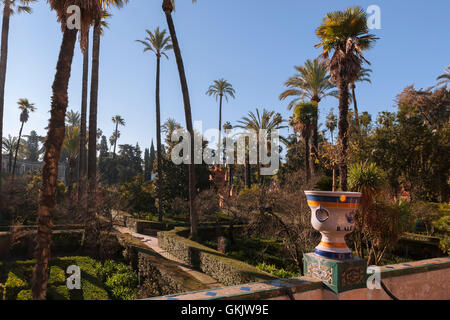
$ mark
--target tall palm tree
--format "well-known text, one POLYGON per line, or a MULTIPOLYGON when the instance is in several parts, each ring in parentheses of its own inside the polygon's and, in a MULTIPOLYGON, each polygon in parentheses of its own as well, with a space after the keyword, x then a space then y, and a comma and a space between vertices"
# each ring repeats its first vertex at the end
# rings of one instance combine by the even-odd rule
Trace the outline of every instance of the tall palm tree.
POLYGON ((74 171, 75 167, 76 159, 79 155, 80 147, 79 139, 80 140, 80 126, 70 126, 66 128, 65 134, 65 138, 63 144, 63 148, 68 154, 68 160, 69 174, 67 183, 68 187, 68 194, 71 199, 72 193, 73 186, 72 186, 74 178, 74 171))
POLYGON ((218 128, 219 132, 218 147, 217 151, 220 157, 222 146, 221 134, 222 128, 222 104, 224 96, 228 103, 228 97, 235 98, 235 91, 231 84, 226 81, 226 80, 222 78, 218 80, 214 80, 214 84, 210 86, 206 93, 207 95, 216 97, 216 101, 219 100, 219 123, 218 128))
MULTIPOLYGON (((31 13, 33 11, 29 5, 37 0, 2 0, 4 6, 3 10, 2 33, 1 37, 0 60, 0 137, 3 137, 3 122, 4 100, 4 95, 6 79, 8 49, 9 36, 10 18, 16 11, 19 13, 23 12, 27 13, 31 13)), ((0 151, 0 172, 2 172, 2 155, 0 151)), ((0 191, 1 189, 1 174, 0 176, 0 191)))
MULTIPOLYGON (((261 173, 261 168, 260 157, 261 147, 259 143, 261 137, 259 136, 260 132, 260 129, 266 130, 265 133, 267 136, 270 135, 271 131, 277 129, 287 128, 287 126, 283 125, 284 121, 279 113, 275 113, 275 111, 269 111, 264 108, 262 114, 257 107, 256 109, 256 113, 252 112, 253 111, 248 112, 248 116, 242 117, 241 120, 237 121, 239 124, 234 127, 239 128, 256 131, 258 141, 257 156, 258 180, 262 185, 263 179, 261 173)), ((280 139, 282 141, 285 139, 281 136, 280 139)))
POLYGON ((367 17, 365 11, 360 7, 351 7, 341 11, 329 12, 324 19, 321 26, 317 27, 316 34, 322 41, 315 48, 323 47, 322 57, 327 60, 329 70, 331 77, 331 81, 337 85, 339 92, 339 142, 341 147, 340 158, 340 188, 343 192, 347 190, 347 161, 346 161, 348 150, 348 119, 347 119, 349 107, 349 84, 357 80, 364 61, 369 63, 362 55, 363 51, 368 50, 378 38, 373 35, 368 33, 367 17), (332 60, 328 60, 331 52, 333 52, 332 60))
POLYGON ((441 80, 437 85, 445 84, 450 83, 450 65, 448 66, 447 66, 443 74, 440 75, 437 79, 437 80, 441 80))
MULTIPOLYGON (((175 29, 174 23, 172 17, 172 13, 174 9, 174 0, 163 0, 162 5, 162 9, 165 14, 172 42, 174 53, 176 59, 182 92, 184 105, 186 127, 190 135, 191 141, 191 160, 189 166, 189 198, 190 228, 190 237, 194 239, 197 238, 198 230, 198 215, 194 208, 195 188, 195 167, 193 159, 194 151, 194 134, 192 118, 192 114, 189 93, 186 77, 184 65, 178 40, 175 29)), ((196 0, 192 0, 192 2, 196 2, 196 0)))
POLYGON ((312 101, 310 102, 302 102, 297 105, 294 110, 294 116, 293 120, 294 130, 301 133, 303 139, 305 144, 305 162, 306 180, 308 183, 311 177, 310 156, 310 148, 309 144, 311 132, 314 125, 314 122, 317 117, 318 106, 316 102, 312 101))
MULTIPOLYGON (((227 163, 228 171, 228 184, 230 188, 232 187, 233 177, 233 169, 234 163, 227 163)), ((226 121, 223 126, 223 129, 226 135, 225 139, 224 140, 224 144, 226 144, 226 140, 229 139, 231 139, 231 137, 228 137, 229 131, 233 129, 233 127, 229 121, 226 121)))
MULTIPOLYGON (((330 80, 330 76, 328 73, 328 69, 325 63, 320 61, 317 59, 312 60, 308 59, 303 66, 296 66, 295 68, 298 73, 286 81, 285 85, 288 89, 281 93, 279 99, 283 100, 290 96, 295 98, 289 103, 288 108, 290 110, 306 98, 318 104, 325 98, 329 96, 338 98, 338 92, 335 85, 330 80)), ((318 113, 317 117, 314 121, 312 129, 313 131, 312 139, 313 139, 314 153, 317 153, 318 149, 318 113)))
MULTIPOLYGON (((157 68, 156 69, 156 91, 155 95, 156 103, 156 118, 157 140, 157 165, 158 177, 162 177, 161 138, 160 102, 160 63, 162 55, 168 59, 167 51, 173 49, 171 42, 170 36, 166 36, 166 30, 160 31, 159 27, 157 27, 154 32, 154 33, 146 29, 148 36, 143 40, 136 40, 144 45, 144 52, 151 51, 156 55, 157 68)), ((162 213, 162 180, 159 178, 157 181, 158 207, 158 211, 159 221, 162 221, 163 214, 162 213)))
POLYGON ((28 99, 25 99, 21 98, 17 103, 19 106, 19 110, 21 110, 20 118, 21 126, 20 128, 18 140, 15 153, 13 166, 12 169, 12 180, 14 180, 16 164, 19 147, 22 135, 22 131, 25 123, 28 121, 29 117, 29 112, 34 112, 36 108, 34 104, 29 102, 28 99))
POLYGON ((113 136, 115 137, 114 141, 113 158, 115 158, 116 154, 116 148, 118 137, 118 125, 125 126, 125 120, 119 115, 115 115, 117 116, 112 117, 112 121, 115 125, 115 130, 113 136))
POLYGON ((87 45, 83 34, 93 21, 99 21, 101 17, 101 6, 98 0, 49 0, 50 8, 56 11, 58 20, 61 24, 63 34, 61 47, 56 68, 51 104, 51 116, 49 121, 47 138, 45 144, 44 163, 42 169, 42 181, 39 195, 38 214, 37 246, 35 251, 36 263, 33 274, 33 283, 32 287, 33 299, 42 300, 46 298, 48 278, 48 272, 53 221, 53 214, 56 202, 56 186, 58 171, 58 163, 65 134, 65 117, 68 101, 68 88, 74 51, 78 30, 67 28, 68 15, 67 10, 68 6, 77 5, 81 10, 81 46, 87 45))
POLYGON ((352 101, 353 99, 355 118, 358 131, 359 129, 359 118, 358 109, 355 91, 356 86, 356 82, 365 82, 372 83, 370 77, 371 72, 372 74, 372 70, 368 68, 361 68, 358 74, 357 78, 354 82, 350 83, 350 87, 352 91, 352 101))
POLYGON ((91 87, 90 96, 89 119, 88 146, 88 166, 87 170, 88 190, 87 204, 89 218, 95 216, 96 212, 96 188, 97 166, 97 123, 98 101, 99 73, 100 43, 100 39, 104 29, 108 27, 108 26, 105 20, 111 16, 106 10, 107 8, 114 7, 120 8, 129 1, 127 0, 100 0, 101 3, 100 14, 93 22, 93 38, 91 74, 91 87))

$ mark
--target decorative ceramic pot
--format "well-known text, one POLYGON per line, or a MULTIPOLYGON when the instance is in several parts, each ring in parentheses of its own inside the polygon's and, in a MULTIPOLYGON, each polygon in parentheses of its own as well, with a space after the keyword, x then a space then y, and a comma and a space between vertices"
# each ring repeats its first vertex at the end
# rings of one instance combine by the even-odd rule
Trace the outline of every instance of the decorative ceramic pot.
POLYGON ((347 247, 344 236, 353 231, 355 223, 354 218, 355 211, 359 206, 361 193, 353 192, 339 192, 317 191, 305 191, 307 202, 312 211, 311 222, 314 229, 320 232, 322 236, 321 242, 315 249, 315 254, 327 258, 337 260, 346 260, 352 258, 351 250, 347 247))

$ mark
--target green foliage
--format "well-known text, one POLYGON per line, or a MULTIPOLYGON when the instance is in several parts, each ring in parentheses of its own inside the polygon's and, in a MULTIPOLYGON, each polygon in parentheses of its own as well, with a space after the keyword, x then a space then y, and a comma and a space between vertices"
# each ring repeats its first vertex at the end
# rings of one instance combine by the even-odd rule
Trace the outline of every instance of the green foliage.
POLYGON ((134 300, 136 297, 138 285, 138 277, 136 273, 132 271, 129 267, 122 263, 117 263, 111 260, 107 260, 103 265, 97 262, 96 268, 96 272, 97 276, 105 282, 105 285, 110 295, 113 300, 134 300))
POLYGON ((48 288, 47 293, 47 300, 70 300, 70 294, 68 289, 66 285, 60 285, 58 286, 52 286, 48 288))
POLYGON ((15 300, 32 300, 32 291, 29 289, 25 290, 21 290, 17 295, 17 299, 15 300))
POLYGON ((356 163, 358 164, 353 164, 349 167, 348 176, 348 183, 351 190, 362 192, 366 192, 372 194, 376 193, 385 183, 385 177, 384 172, 373 163, 356 163))
POLYGON ((441 233, 443 234, 443 236, 440 242, 440 246, 441 250, 447 254, 450 254, 450 205, 444 203, 439 206, 441 217, 437 220, 433 222, 434 227, 441 233))
POLYGON ((289 278, 300 277, 301 275, 297 273, 289 272, 282 268, 278 268, 274 265, 267 264, 264 262, 260 263, 258 263, 256 267, 260 270, 270 273, 274 275, 278 278, 285 279, 289 278))
POLYGON ((133 213, 156 212, 155 201, 155 188, 153 184, 149 182, 146 182, 143 175, 137 175, 133 180, 121 186, 120 190, 120 194, 122 205, 125 210, 133 213))

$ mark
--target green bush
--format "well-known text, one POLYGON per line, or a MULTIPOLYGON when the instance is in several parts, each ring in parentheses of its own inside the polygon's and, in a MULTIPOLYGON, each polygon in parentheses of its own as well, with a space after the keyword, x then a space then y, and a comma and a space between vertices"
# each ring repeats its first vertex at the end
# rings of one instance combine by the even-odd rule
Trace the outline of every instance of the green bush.
POLYGON ((258 263, 256 267, 260 270, 270 273, 274 275, 279 278, 285 279, 289 278, 300 277, 300 274, 295 273, 287 271, 286 270, 282 268, 278 268, 274 265, 267 264, 264 262, 262 263, 258 263))
POLYGON ((22 290, 18 293, 16 301, 17 300, 32 300, 32 292, 29 288, 28 290, 22 290))
POLYGON ((69 291, 66 285, 61 285, 59 286, 54 286, 48 287, 47 294, 47 300, 70 300, 70 296, 69 291))
POLYGON ((111 260, 107 260, 103 265, 99 263, 96 266, 96 273, 99 278, 104 282, 107 289, 112 299, 117 300, 134 300, 137 293, 138 281, 137 274, 131 270, 128 266, 122 263, 117 263, 111 260))
POLYGON ((22 275, 18 272, 18 274, 14 273, 18 271, 9 271, 7 280, 5 284, 4 295, 4 300, 15 300, 19 292, 25 289, 27 289, 28 285, 27 281, 23 279, 22 275))
POLYGON ((61 285, 65 284, 66 280, 66 275, 64 270, 59 266, 54 265, 50 267, 50 272, 48 284, 50 286, 57 285, 61 285))

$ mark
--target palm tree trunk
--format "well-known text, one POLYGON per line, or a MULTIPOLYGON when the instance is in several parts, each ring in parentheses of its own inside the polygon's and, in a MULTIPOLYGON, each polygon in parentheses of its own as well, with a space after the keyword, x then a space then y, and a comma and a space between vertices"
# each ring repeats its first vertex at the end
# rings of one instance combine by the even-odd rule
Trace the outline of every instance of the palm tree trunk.
POLYGON ((348 121, 349 97, 348 84, 342 80, 339 84, 339 90, 340 94, 339 101, 339 120, 338 125, 339 133, 340 155, 340 163, 339 167, 340 175, 340 187, 341 191, 347 191, 347 164, 348 142, 348 127, 349 129, 348 121))
MULTIPOLYGON (((162 165, 161 160, 162 162, 161 145, 161 131, 160 108, 160 58, 158 55, 157 59, 157 63, 156 86, 156 113, 157 145, 157 165, 158 175, 157 184, 158 206, 158 213, 159 221, 162 222, 163 218, 162 206, 163 202, 162 195, 162 165)), ((152 162, 149 166, 153 166, 152 162)))
POLYGON ((354 106, 355 119, 358 132, 359 132, 359 118, 357 102, 356 97, 355 91, 355 87, 356 87, 354 83, 353 83, 350 85, 352 90, 352 94, 354 106))
POLYGON ((95 221, 96 209, 96 189, 97 167, 97 120, 98 98, 99 74, 100 39, 100 23, 98 22, 94 25, 93 38, 92 66, 91 81, 90 103, 89 114, 89 127, 88 150, 88 200, 87 198, 88 208, 87 224, 89 230, 88 237, 95 236, 95 232, 91 229, 93 221, 95 221))
POLYGON ((116 155, 116 148, 118 137, 118 126, 119 122, 116 122, 115 133, 114 145, 113 152, 113 159, 115 159, 116 155))
POLYGON ((245 186, 249 188, 251 187, 250 174, 249 157, 249 156, 246 150, 245 160, 244 169, 244 178, 245 186))
MULTIPOLYGON (((0 140, 3 136, 3 123, 4 101, 4 96, 6 77, 7 62, 8 44, 10 17, 11 13, 10 6, 9 2, 3 2, 4 6, 2 26, 1 44, 0 55, 0 140)), ((2 166, 2 152, 0 152, 0 189, 1 191, 1 186, 2 178, 1 180, 2 166)))
MULTIPOLYGON (((83 53, 83 66, 82 89, 81 118, 80 131, 80 147, 79 156, 78 179, 78 201, 84 201, 84 196, 86 188, 86 140, 87 106, 88 84, 89 62, 89 45, 88 45, 83 53)), ((87 32, 87 43, 89 44, 89 29, 87 32)), ((83 208, 85 207, 83 204, 83 208)))
POLYGON ((309 135, 303 135, 304 140, 305 144, 305 165, 306 177, 306 181, 309 182, 311 177, 311 173, 312 169, 310 165, 310 147, 309 143, 310 137, 309 135))
POLYGON ((165 14, 168 26, 172 41, 175 56, 177 63, 181 86, 183 95, 186 123, 187 129, 191 137, 191 157, 189 167, 189 200, 190 222, 191 226, 190 235, 193 239, 197 238, 198 220, 197 214, 194 209, 195 187, 195 168, 193 158, 194 160, 194 134, 192 122, 191 108, 188 87, 181 53, 174 26, 173 20, 171 14, 173 10, 173 6, 171 0, 163 0, 162 8, 165 14))
POLYGON ((69 172, 67 184, 68 186, 68 195, 69 199, 72 199, 73 185, 74 175, 75 159, 72 158, 74 157, 69 157, 69 172))
POLYGON ((15 153, 13 166, 12 169, 12 181, 14 181, 15 173, 16 164, 18 152, 20 145, 21 137, 24 124, 24 122, 21 123, 21 129, 20 127, 18 141, 16 147, 15 153))
POLYGON ((36 263, 33 274, 33 282, 32 287, 33 299, 38 300, 42 300, 46 298, 51 243, 53 222, 53 213, 56 202, 56 188, 58 173, 58 164, 62 145, 65 135, 65 116, 68 103, 68 94, 67 94, 72 62, 77 35, 77 29, 70 30, 66 28, 63 34, 62 43, 58 60, 54 82, 52 87, 53 91, 53 95, 51 101, 51 115, 48 127, 48 133, 45 145, 45 151, 42 172, 42 182, 39 195, 38 212, 38 227, 36 239, 37 246, 35 253, 36 263))
POLYGON ((219 137, 218 135, 219 140, 218 147, 219 163, 221 163, 221 158, 222 142, 221 138, 222 126, 222 106, 223 96, 221 93, 220 97, 219 108, 219 137))
POLYGON ((8 169, 10 174, 12 173, 12 168, 13 154, 12 149, 9 153, 8 165, 9 165, 8 169))
MULTIPOLYGON (((312 137, 313 139, 311 148, 311 154, 314 154, 316 158, 318 153, 319 147, 318 149, 319 144, 318 125, 318 117, 317 115, 314 119, 312 129, 312 137)), ((311 169, 311 173, 314 172, 316 172, 318 168, 317 167, 315 164, 315 162, 311 159, 310 163, 311 169)))

